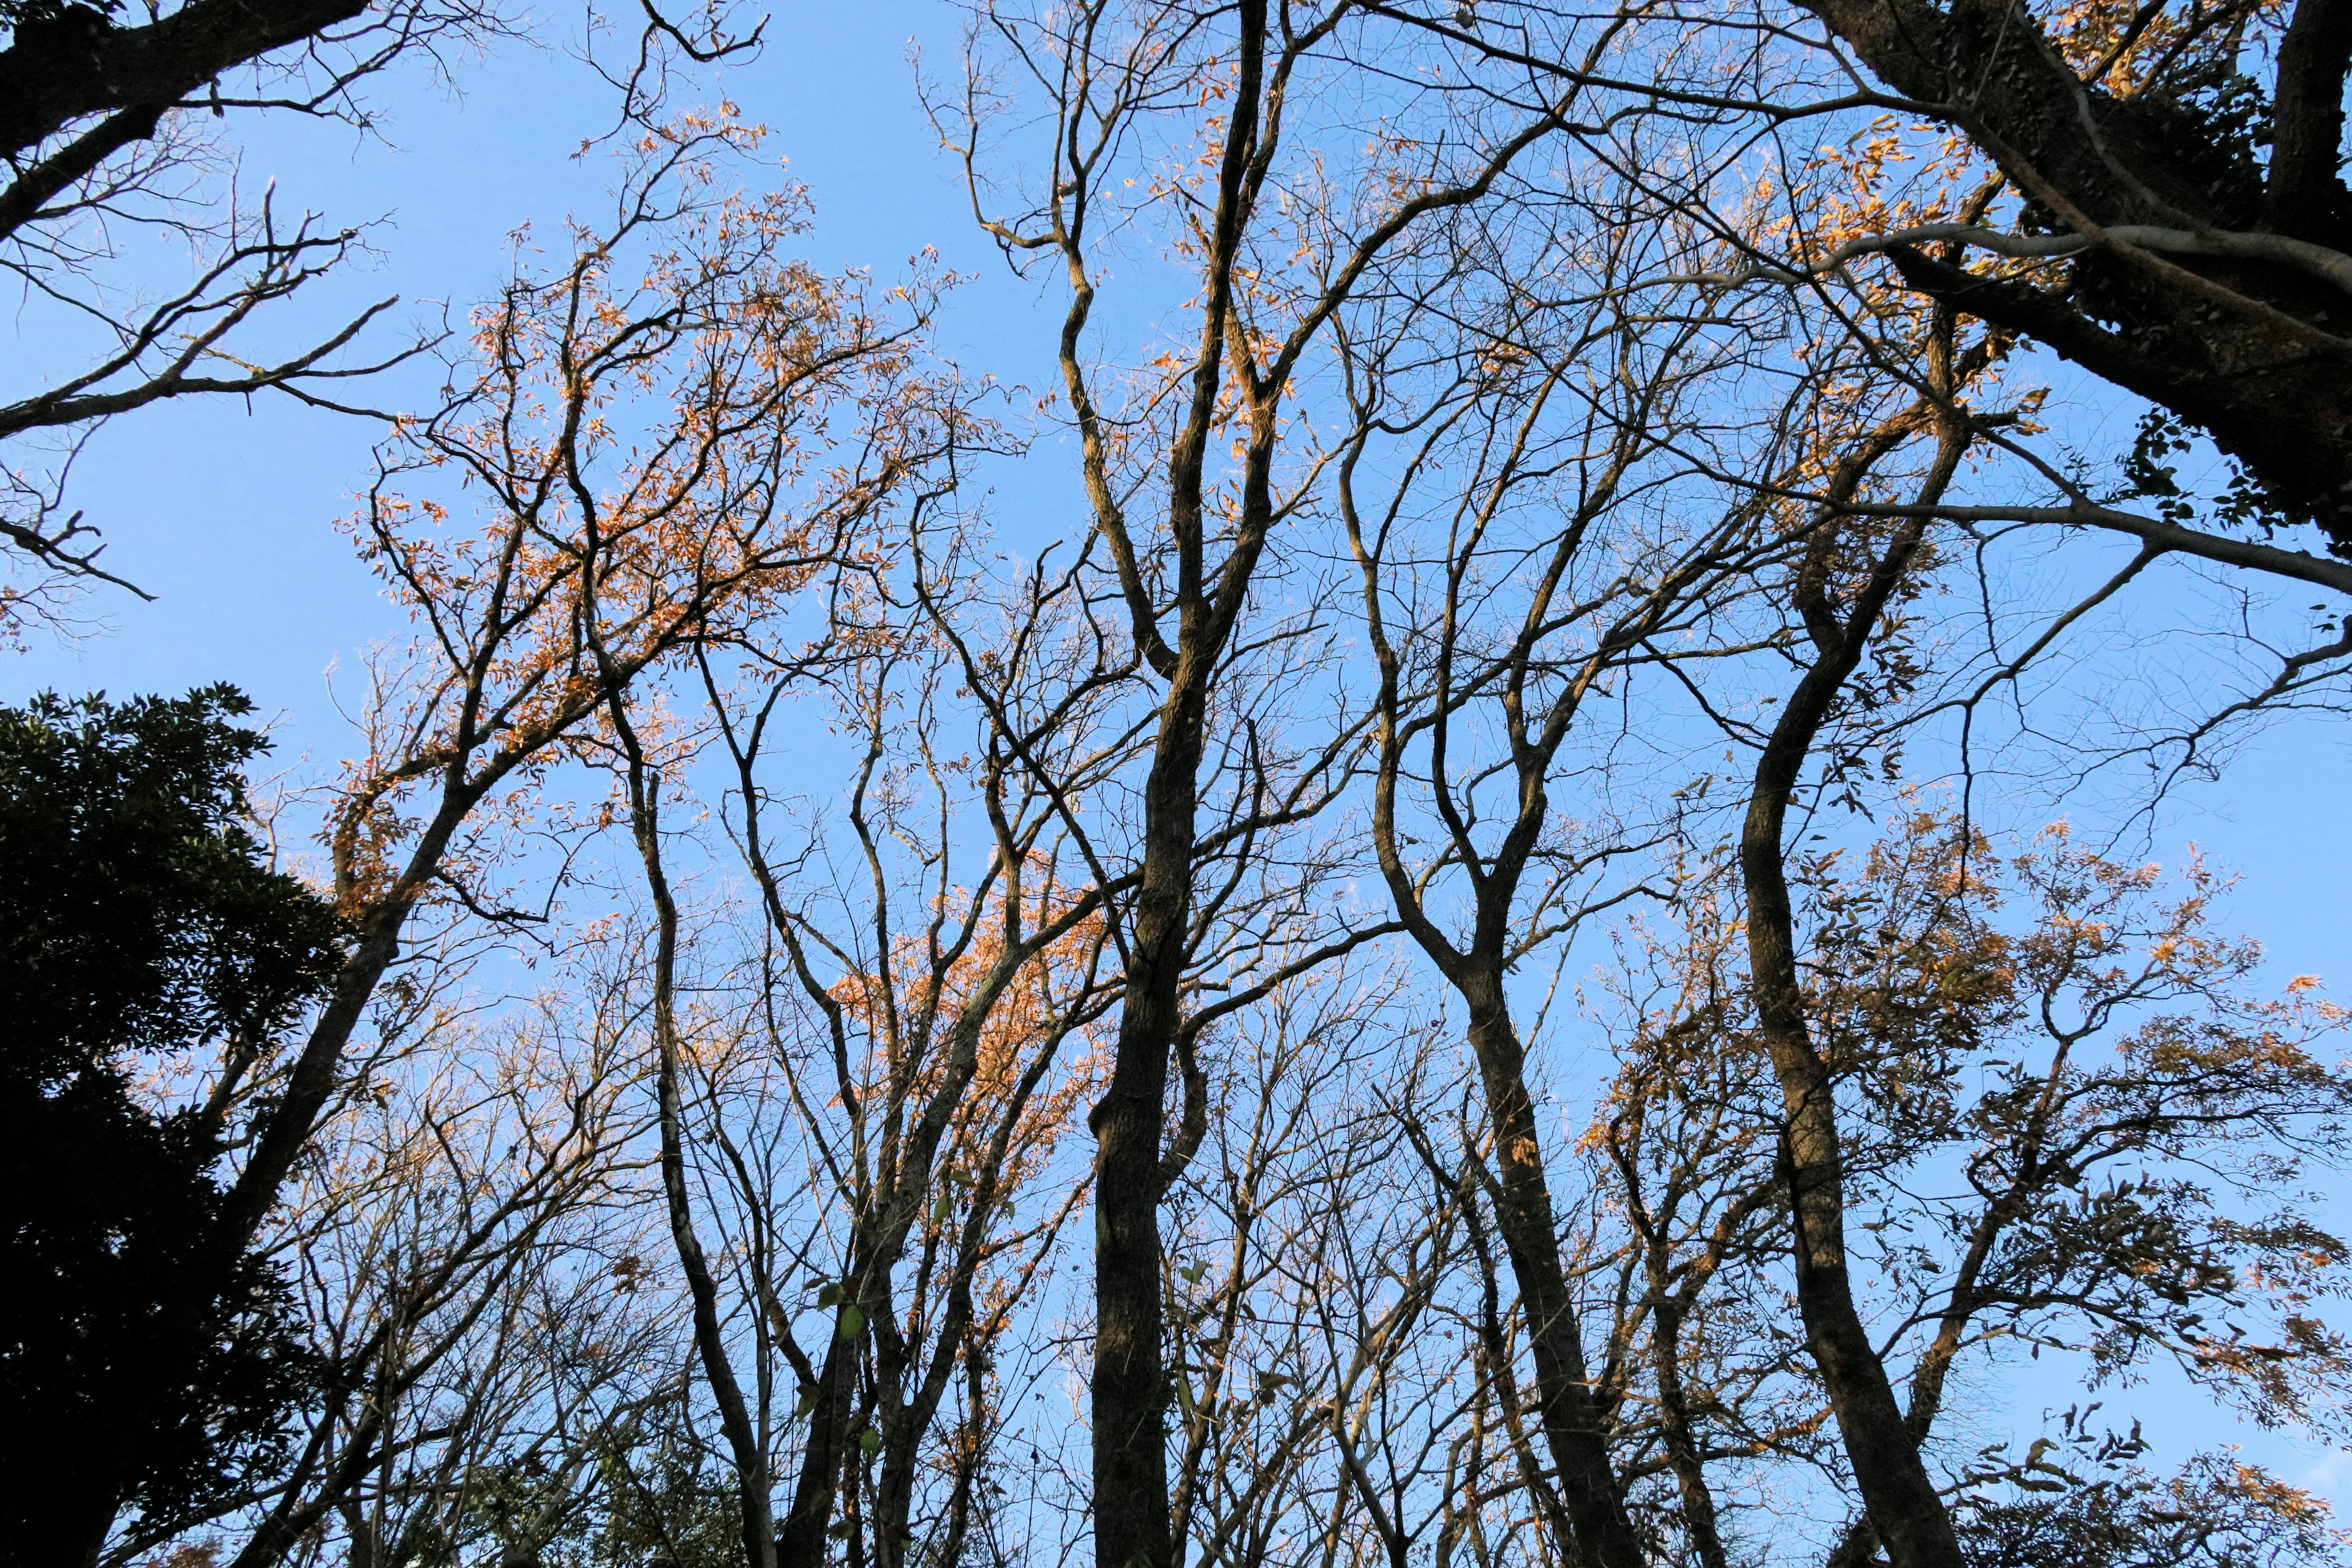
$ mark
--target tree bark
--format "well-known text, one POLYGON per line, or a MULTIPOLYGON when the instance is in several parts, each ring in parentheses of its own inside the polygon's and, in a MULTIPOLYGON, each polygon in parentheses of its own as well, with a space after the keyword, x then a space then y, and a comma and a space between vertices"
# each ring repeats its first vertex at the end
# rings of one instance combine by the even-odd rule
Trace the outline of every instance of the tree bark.
POLYGON ((2012 182, 2042 225, 2086 234, 2095 246, 2073 262, 2074 283, 2062 290, 1988 280, 1906 247, 1889 256, 1910 287, 1969 314, 2032 337, 2100 377, 2158 404, 2210 433, 2221 449, 2241 460, 2285 510, 2320 524, 2339 555, 2352 552, 2352 342, 2342 331, 2352 300, 2323 281, 2279 264, 2210 258, 2162 258, 2101 244, 2096 230, 2132 224, 2232 231, 2264 229, 2340 248, 2352 239, 2352 204, 2336 172, 2346 60, 2352 56, 2352 6, 2344 0, 2300 0, 2281 53, 2275 153, 2266 175, 2222 148, 2194 110, 2157 92, 2122 100, 2077 80, 2038 23, 2012 0, 1958 0, 1942 9, 1920 0, 1802 0, 1881 81, 1970 137, 2012 182))
POLYGON ((616 690, 609 708, 625 755, 631 826, 656 918, 653 1009, 656 1047, 660 1166, 668 1226, 688 1289, 696 1348, 719 1414, 736 1472, 740 1532, 747 1568, 777 1568, 778 1544, 770 1500, 768 1458, 730 1360, 719 1311, 716 1284, 696 1233, 684 1162, 680 1066, 681 1046, 674 1007, 679 921, 660 849, 656 778, 652 775, 616 690))
MULTIPOLYGON (((1833 1081, 1812 1043, 1797 963, 1793 917, 1782 854, 1785 812, 1836 697, 1858 665, 1868 638, 1916 550, 1926 525, 1915 520, 1899 530, 1845 617, 1822 628, 1820 657, 1791 695, 1758 762, 1739 846, 1754 1004, 1784 1101, 1782 1163, 1789 1189, 1796 1289, 1810 1350, 1821 1373, 1869 1520, 1895 1568, 1965 1568, 1957 1536, 1856 1305, 1843 1233, 1843 1176, 1833 1081)), ((1958 455, 1948 441, 1940 473, 1948 476, 1958 455)))
POLYGON ((1165 1568, 1173 1561, 1165 1424, 1169 1388, 1163 1360, 1162 1260, 1158 1225, 1168 1067, 1181 1020, 1179 990, 1186 943, 1208 668, 1198 649, 1180 646, 1177 676, 1166 696, 1145 795, 1145 854, 1133 916, 1128 972, 1110 1086, 1089 1120, 1097 1140, 1096 1183, 1097 1335, 1092 1387, 1097 1568, 1165 1568))
POLYGON ((0 51, 0 153, 12 161, 79 119, 94 115, 117 115, 120 142, 152 133, 158 117, 226 71, 357 17, 367 8, 363 0, 198 0, 143 26, 118 27, 91 5, 68 4, 57 17, 18 23, 8 48, 0 51))
MULTIPOLYGON (((1176 1559, 1167 1452, 1161 1241, 1158 1233, 1168 1070, 1182 1022, 1180 986, 1188 948, 1199 782, 1210 689, 1273 519, 1267 485, 1275 431, 1270 405, 1255 408, 1239 527, 1213 588, 1204 559, 1204 464, 1218 404, 1241 239, 1252 208, 1267 16, 1265 0, 1240 0, 1235 14, 1237 70, 1220 162, 1201 338, 1190 381, 1186 421, 1169 460, 1169 532, 1177 550, 1178 637, 1172 653, 1160 646, 1151 605, 1130 570, 1121 574, 1137 629, 1139 658, 1164 669, 1166 681, 1144 793, 1144 850, 1132 911, 1121 1014, 1108 1089, 1088 1118, 1097 1142, 1095 1171, 1097 1335, 1090 1388, 1097 1568, 1171 1568, 1176 1559)), ((1098 524, 1117 558, 1134 560, 1122 518, 1097 504, 1098 524)))
POLYGON ((2349 218, 2339 173, 2344 126, 2343 104, 2347 67, 2352 67, 2352 4, 2345 0, 2300 0, 2279 48, 2273 119, 2273 152, 2267 179, 2266 227, 2326 244, 2341 245, 2349 218))
POLYGON ((1480 1067, 1496 1146, 1496 1221, 1520 1295, 1536 1374, 1538 1415, 1558 1472, 1559 1494, 1579 1549, 1597 1568, 1640 1568, 1647 1560, 1627 1521, 1607 1449, 1602 1414, 1585 1360, 1579 1320, 1568 1284, 1543 1163, 1534 1104, 1526 1085, 1524 1051, 1503 998, 1499 971, 1465 985, 1469 1008, 1468 1038, 1480 1067))

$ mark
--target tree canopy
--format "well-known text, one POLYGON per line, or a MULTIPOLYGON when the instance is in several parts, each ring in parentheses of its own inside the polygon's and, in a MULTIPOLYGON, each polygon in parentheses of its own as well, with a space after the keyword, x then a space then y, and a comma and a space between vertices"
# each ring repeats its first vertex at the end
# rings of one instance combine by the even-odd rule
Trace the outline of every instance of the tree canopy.
MULTIPOLYGON (((929 159, 857 194, 845 240, 775 156, 848 13, 759 20, 719 5, 530 16, 465 0, 192 0, 0 5, 0 247, 29 323, 0 409, 0 634, 71 642, 90 604, 161 642, 81 486, 177 457, 161 406, 244 397, 289 465, 303 433, 346 431, 334 566, 264 559, 213 496, 176 497, 257 592, 368 588, 333 694, 289 693, 322 741, 266 803, 247 776, 268 747, 236 690, 0 708, 0 1568, 2321 1568, 2352 1560, 2317 1453, 2352 1442, 2350 1019, 2316 973, 2342 938, 2179 838, 2206 805, 2289 819, 2333 855, 2352 665, 2352 192, 2344 182, 2348 0, 939 0, 909 84, 847 83, 929 159), (334 292, 394 233, 285 215, 230 154, 282 115, 372 129, 373 95, 413 68, 460 80, 544 45, 572 210, 502 215, 467 301, 418 310, 334 292), (888 221, 933 226, 900 267, 849 266, 888 221)), ((166 667, 243 653, 225 613, 166 667)))
POLYGON ((156 1081, 208 1048, 253 1065, 321 993, 342 954, 343 926, 326 901, 270 865, 247 826, 244 769, 268 742, 236 722, 252 706, 232 689, 210 688, 176 700, 40 699, 0 712, 0 977, 9 1005, 0 1064, 0 1132, 11 1196, 0 1224, 0 1263, 11 1282, 0 1310, 0 1419, 17 1436, 1 1503, 10 1561, 30 1563, 91 1557, 121 1508, 166 1522, 218 1507, 265 1483, 314 1373, 280 1272, 226 1222, 219 1129, 197 1109, 162 1110, 156 1081))

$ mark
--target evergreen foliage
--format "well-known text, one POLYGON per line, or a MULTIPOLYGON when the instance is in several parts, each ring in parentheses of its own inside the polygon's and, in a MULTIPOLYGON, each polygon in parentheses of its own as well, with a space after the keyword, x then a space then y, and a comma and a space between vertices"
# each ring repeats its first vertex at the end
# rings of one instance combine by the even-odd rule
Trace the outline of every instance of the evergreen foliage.
POLYGON ((242 1495, 280 1456, 286 1419, 312 1381, 283 1280, 225 1220, 218 1122, 197 1109, 161 1110, 152 1081, 177 1051, 216 1041, 255 1058, 322 991, 340 958, 341 925, 331 907, 299 882, 275 869, 246 826, 243 768, 268 742, 236 723, 252 706, 234 689, 215 686, 177 700, 41 697, 0 713, 0 1137, 7 1201, 0 1217, 0 1424, 16 1458, 0 1468, 0 1563, 87 1562, 125 1506, 150 1521, 201 1515, 242 1495))

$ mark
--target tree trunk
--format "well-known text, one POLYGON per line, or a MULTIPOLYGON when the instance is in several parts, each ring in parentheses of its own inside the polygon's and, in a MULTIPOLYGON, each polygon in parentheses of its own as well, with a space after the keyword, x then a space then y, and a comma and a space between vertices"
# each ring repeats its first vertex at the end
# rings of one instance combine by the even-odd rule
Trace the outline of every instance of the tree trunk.
POLYGON ((1538 1414, 1558 1471, 1560 1495, 1580 1550, 1596 1568, 1640 1568, 1646 1560, 1624 1515, 1608 1454, 1600 1407, 1586 1364, 1578 1318, 1565 1275, 1531 1097, 1526 1086, 1524 1053, 1503 997, 1500 972, 1474 978, 1465 989, 1469 1006, 1468 1038, 1481 1068, 1496 1143, 1496 1218, 1518 1289, 1536 1373, 1538 1414))
MULTIPOLYGON (((2340 248, 2352 239, 2352 211, 2337 172, 2346 60, 2352 52, 2352 6, 2344 0, 2300 0, 2280 55, 2276 147, 2267 175, 2227 150, 2193 110, 2156 93, 2122 100, 2076 80, 2036 20, 2011 0, 1958 0, 1942 9, 1917 0, 1802 0, 1882 81, 1968 135, 2003 170, 2043 223, 2062 231, 2124 226, 2275 232, 2340 248)), ((2318 522, 2341 555, 2352 552, 2352 342, 2341 334, 2348 303, 2341 290, 2298 268, 2265 260, 2141 254, 2095 247, 2071 263, 2075 283, 2061 290, 1984 279, 1908 247, 1889 254, 1910 286, 1963 312, 2031 336, 2094 374, 2200 426, 2288 510, 2318 522)))
POLYGON ((1132 925, 1130 952, 1111 1083, 1089 1119, 1096 1136, 1097 1340, 1091 1388, 1097 1568, 1167 1568, 1173 1563, 1165 1420, 1169 1387, 1162 1352, 1162 1257, 1157 1224, 1168 1069, 1181 1020, 1179 985, 1184 960, 1208 668, 1198 649, 1184 647, 1163 707, 1145 799, 1145 854, 1132 925))
POLYGON ((1811 1043, 1800 978, 1783 852, 1785 811, 1839 689, 1856 668, 1868 637, 1916 548, 1922 529, 1915 522, 1898 534, 1850 612, 1792 694, 1759 761, 1739 847, 1753 994, 1759 1021, 1782 1093, 1785 1117, 1782 1159, 1790 1196, 1796 1289, 1810 1349, 1821 1373, 1864 1506, 1895 1568, 1965 1568, 1955 1531, 1855 1304, 1844 1239, 1842 1157, 1832 1076, 1811 1043))

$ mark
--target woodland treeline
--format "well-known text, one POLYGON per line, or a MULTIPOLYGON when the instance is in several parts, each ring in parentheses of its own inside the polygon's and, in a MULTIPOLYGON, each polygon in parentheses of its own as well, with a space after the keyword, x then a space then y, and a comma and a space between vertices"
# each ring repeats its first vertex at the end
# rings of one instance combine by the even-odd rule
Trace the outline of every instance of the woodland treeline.
POLYGON ((2341 712, 2352 635, 2352 199, 2342 180, 2347 0, 1639 0, 1583 10, 1510 0, 978 0, 942 13, 911 82, 981 231, 1049 309, 1021 365, 958 364, 937 347, 962 280, 919 258, 902 276, 828 275, 800 259, 813 209, 715 85, 800 25, 719 12, 533 19, 467 0, 4 0, 5 260, 29 309, 78 323, 88 357, 0 406, 12 629, 40 637, 93 599, 135 623, 141 566, 77 505, 71 461, 99 426, 179 399, 287 397, 381 436, 345 531, 410 628, 368 664, 347 764, 307 793, 272 795, 259 716, 237 691, 17 695, 0 717, 0 966, 6 979, 0 1560, 23 1568, 801 1568, 963 1564, 2245 1568, 2343 1559, 2326 1505, 2230 1448, 2200 1402, 2318 1444, 2347 1437, 2346 1243, 2327 1227, 2352 1100, 2339 1010, 2223 918, 2229 874, 2172 847, 2179 791, 2228 791, 2238 742, 2281 717, 2341 712), (222 151, 265 113, 365 118, 378 71, 446 68, 569 26, 610 201, 485 270, 472 313, 419 336, 390 303, 279 344, 367 237, 234 186, 222 151), (132 237, 162 231, 199 259, 158 290, 132 237))

